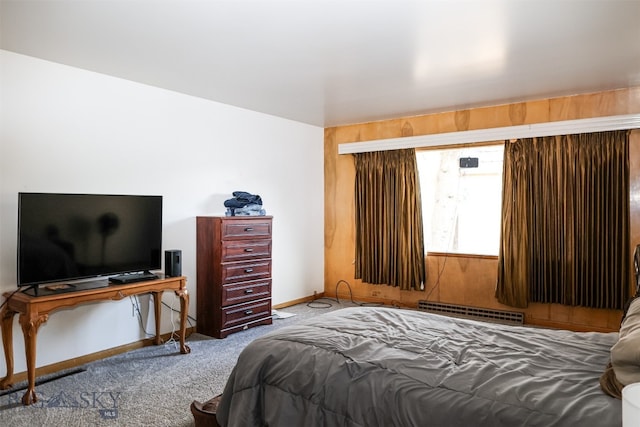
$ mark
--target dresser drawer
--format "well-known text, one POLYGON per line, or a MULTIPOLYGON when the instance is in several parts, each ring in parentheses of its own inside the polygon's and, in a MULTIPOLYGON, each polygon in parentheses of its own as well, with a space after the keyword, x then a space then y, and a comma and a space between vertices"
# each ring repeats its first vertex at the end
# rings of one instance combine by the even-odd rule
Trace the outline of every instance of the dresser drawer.
POLYGON ((226 263, 222 265, 222 283, 227 284, 235 282, 242 282, 251 280, 271 278, 271 261, 269 258, 264 260, 248 261, 232 263, 226 263))
POLYGON ((271 300, 269 298, 261 300, 233 306, 222 309, 222 329, 229 328, 269 317, 271 317, 271 300))
POLYGON ((224 285, 222 289, 222 306, 226 306, 271 297, 271 279, 267 279, 265 280, 257 280, 253 281, 236 283, 228 285, 224 285))
POLYGON ((248 220, 250 219, 232 220, 223 221, 222 228, 222 239, 240 239, 263 238, 271 238, 271 220, 258 219, 248 220))
POLYGON ((271 258, 271 239, 263 239, 261 240, 231 240, 222 242, 222 253, 221 257, 223 262, 230 262, 258 258, 271 258))

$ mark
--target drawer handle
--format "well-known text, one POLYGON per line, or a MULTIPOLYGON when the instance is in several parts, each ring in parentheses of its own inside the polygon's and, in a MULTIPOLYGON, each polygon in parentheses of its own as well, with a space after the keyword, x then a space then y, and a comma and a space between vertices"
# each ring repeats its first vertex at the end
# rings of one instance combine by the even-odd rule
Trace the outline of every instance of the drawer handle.
POLYGON ((250 232, 254 230, 253 227, 247 227, 243 230, 246 232, 250 232))
POLYGON ((250 273, 253 272, 253 268, 247 268, 243 271, 246 273, 250 273))
POLYGON ((253 252, 253 248, 246 248, 245 247, 244 252, 253 252))
POLYGON ((246 310, 244 313, 245 315, 249 315, 253 314, 253 311, 249 309, 250 310, 246 310))
POLYGON ((246 294, 251 294, 253 293, 253 289, 247 289, 243 292, 246 294))

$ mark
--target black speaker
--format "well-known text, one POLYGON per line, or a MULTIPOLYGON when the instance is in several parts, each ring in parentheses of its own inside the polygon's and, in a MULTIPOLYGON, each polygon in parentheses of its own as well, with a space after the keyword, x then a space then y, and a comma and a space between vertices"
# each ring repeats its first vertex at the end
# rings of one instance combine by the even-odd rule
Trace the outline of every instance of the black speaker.
POLYGON ((177 277, 182 275, 181 250, 165 250, 165 276, 170 277, 177 277))

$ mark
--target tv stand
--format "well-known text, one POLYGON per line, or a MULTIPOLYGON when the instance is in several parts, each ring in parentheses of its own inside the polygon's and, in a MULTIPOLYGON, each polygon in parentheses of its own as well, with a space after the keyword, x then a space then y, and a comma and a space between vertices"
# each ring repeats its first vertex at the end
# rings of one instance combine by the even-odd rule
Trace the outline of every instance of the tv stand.
POLYGON ((36 338, 39 326, 47 321, 50 313, 61 308, 67 308, 86 303, 110 300, 120 300, 129 296, 150 293, 154 295, 154 310, 156 329, 154 344, 160 345, 161 296, 164 291, 173 290, 180 299, 180 353, 185 354, 189 353, 190 349, 185 343, 186 324, 187 320, 189 297, 186 287, 186 277, 172 277, 126 284, 110 285, 98 288, 46 295, 33 296, 25 293, 3 293, 6 301, 0 313, 0 325, 7 368, 5 378, 0 381, 0 389, 9 389, 13 383, 13 321, 15 314, 19 314, 19 320, 24 336, 27 369, 28 387, 22 399, 23 405, 29 405, 37 401, 35 386, 36 338))

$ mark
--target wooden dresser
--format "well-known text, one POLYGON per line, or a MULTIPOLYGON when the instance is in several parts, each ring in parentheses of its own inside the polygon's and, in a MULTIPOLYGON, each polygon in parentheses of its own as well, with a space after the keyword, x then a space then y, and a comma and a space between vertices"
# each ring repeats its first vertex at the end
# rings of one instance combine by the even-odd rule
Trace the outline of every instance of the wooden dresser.
POLYGON ((272 231, 272 216, 208 216, 196 218, 197 232, 197 332, 218 338, 224 338, 230 334, 250 327, 272 323, 271 311, 272 231))

